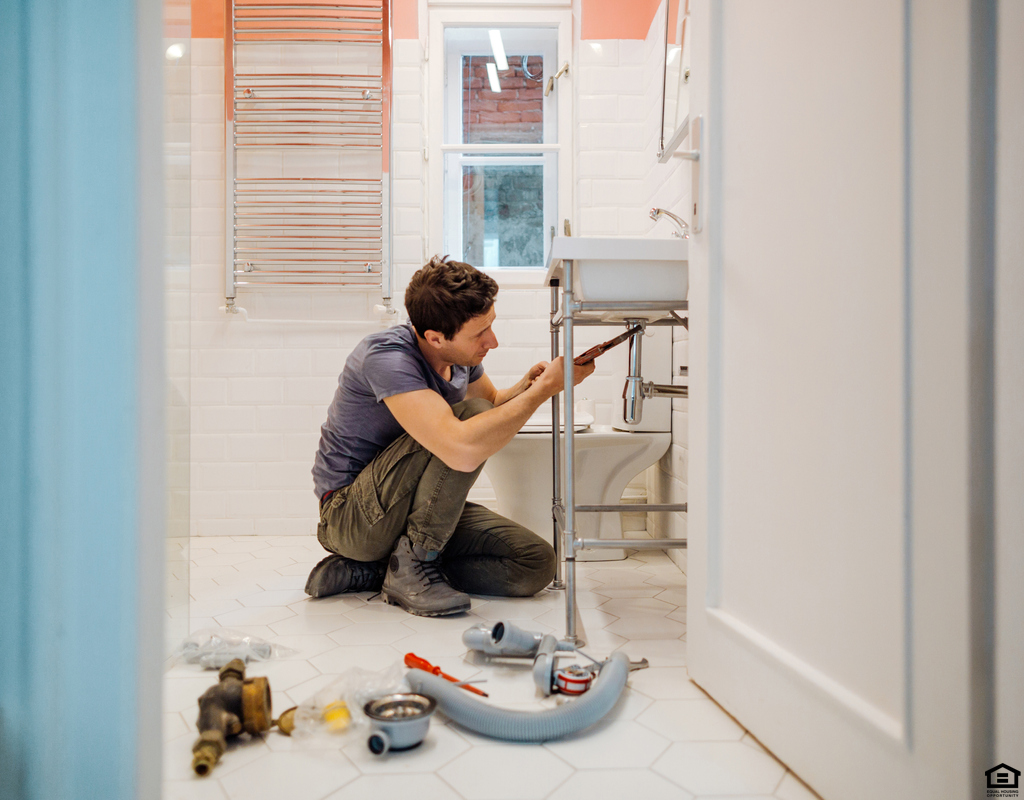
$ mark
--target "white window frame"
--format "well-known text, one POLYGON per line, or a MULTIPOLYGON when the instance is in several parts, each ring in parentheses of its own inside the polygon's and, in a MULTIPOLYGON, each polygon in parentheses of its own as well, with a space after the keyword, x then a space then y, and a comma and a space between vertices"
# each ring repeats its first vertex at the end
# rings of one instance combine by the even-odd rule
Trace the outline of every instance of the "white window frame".
MULTIPOLYGON (((442 255, 445 240, 444 197, 444 160, 446 152, 504 152, 554 153, 557 160, 557 177, 546 173, 545 195, 551 190, 550 182, 554 181, 557 188, 556 213, 552 222, 545 221, 545 227, 554 223, 557 234, 561 232, 560 220, 571 219, 571 211, 574 206, 573 189, 574 147, 572 118, 575 105, 571 69, 555 82, 557 142, 537 145, 479 145, 449 144, 445 142, 446 121, 445 76, 448 66, 445 48, 445 29, 458 27, 491 28, 556 28, 557 53, 553 60, 545 59, 542 86, 566 63, 572 64, 572 8, 540 8, 536 6, 495 6, 487 8, 431 5, 429 9, 428 70, 429 89, 427 151, 427 186, 429 205, 427 227, 429 252, 442 255)), ((506 283, 540 284, 545 268, 499 268, 484 268, 506 283)), ((549 233, 546 229, 544 253, 550 248, 549 233)))

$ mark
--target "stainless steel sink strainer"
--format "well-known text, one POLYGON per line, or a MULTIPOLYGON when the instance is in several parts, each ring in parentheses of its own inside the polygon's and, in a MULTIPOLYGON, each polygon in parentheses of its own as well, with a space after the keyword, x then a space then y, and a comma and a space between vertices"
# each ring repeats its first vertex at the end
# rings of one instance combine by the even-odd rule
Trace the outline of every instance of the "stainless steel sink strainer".
POLYGON ((367 742, 369 748, 375 755, 381 755, 391 750, 398 751, 407 750, 417 746, 423 741, 428 730, 430 717, 436 708, 436 700, 423 695, 410 693, 400 693, 387 695, 367 702, 363 709, 371 721, 371 732, 367 742))

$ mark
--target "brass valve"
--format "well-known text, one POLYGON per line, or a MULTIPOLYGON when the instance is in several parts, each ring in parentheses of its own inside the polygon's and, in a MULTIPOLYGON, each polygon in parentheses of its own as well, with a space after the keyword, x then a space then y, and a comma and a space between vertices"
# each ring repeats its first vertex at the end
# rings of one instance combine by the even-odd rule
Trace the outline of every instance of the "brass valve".
POLYGON ((284 733, 290 734, 293 727, 294 708, 283 713, 280 720, 272 720, 270 687, 267 677, 245 678, 245 665, 241 659, 234 659, 219 670, 219 682, 206 691, 198 700, 199 714, 197 725, 200 734, 193 746, 193 769, 198 776, 205 776, 210 772, 225 752, 227 736, 235 736, 244 731, 252 735, 263 734, 276 722, 284 733))

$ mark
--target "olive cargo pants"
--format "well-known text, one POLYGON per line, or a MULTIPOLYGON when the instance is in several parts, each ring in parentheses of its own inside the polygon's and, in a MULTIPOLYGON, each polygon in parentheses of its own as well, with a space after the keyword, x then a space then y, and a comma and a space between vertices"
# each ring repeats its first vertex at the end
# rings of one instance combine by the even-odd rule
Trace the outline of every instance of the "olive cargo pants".
MULTIPOLYGON (((468 593, 507 596, 531 596, 548 585, 555 575, 555 556, 552 546, 536 534, 478 504, 465 501, 483 466, 469 473, 454 471, 407 434, 398 438, 365 467, 353 483, 334 492, 322 506, 317 538, 326 550, 359 561, 379 561, 389 556, 401 534, 406 533, 414 545, 439 553, 439 564, 451 585, 468 593)), ((451 407, 456 416, 463 420, 494 407, 486 400, 472 398, 451 407)))

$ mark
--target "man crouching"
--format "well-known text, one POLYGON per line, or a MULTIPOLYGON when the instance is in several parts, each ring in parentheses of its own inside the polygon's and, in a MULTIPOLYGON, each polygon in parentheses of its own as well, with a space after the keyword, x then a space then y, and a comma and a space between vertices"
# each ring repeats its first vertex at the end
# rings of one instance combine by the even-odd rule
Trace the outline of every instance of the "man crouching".
MULTIPOLYGON (((385 601, 421 616, 444 616, 470 609, 469 593, 529 597, 548 585, 554 576, 555 554, 550 544, 524 527, 466 499, 487 458, 509 443, 538 407, 563 389, 563 358, 535 364, 515 386, 498 391, 480 365, 488 352, 499 345, 492 329, 497 283, 468 264, 435 258, 414 275, 404 297, 410 323, 367 335, 348 357, 325 421, 312 473, 321 508, 317 539, 331 554, 312 569, 304 591, 316 598, 351 591, 382 591, 385 601)), ((577 383, 593 372, 594 363, 576 369, 577 383)))

